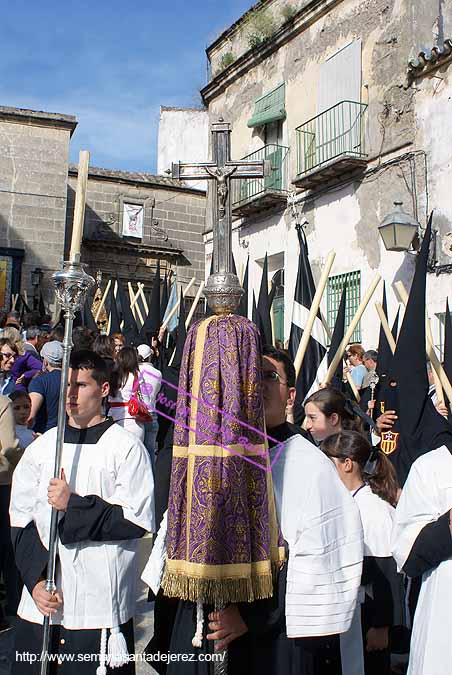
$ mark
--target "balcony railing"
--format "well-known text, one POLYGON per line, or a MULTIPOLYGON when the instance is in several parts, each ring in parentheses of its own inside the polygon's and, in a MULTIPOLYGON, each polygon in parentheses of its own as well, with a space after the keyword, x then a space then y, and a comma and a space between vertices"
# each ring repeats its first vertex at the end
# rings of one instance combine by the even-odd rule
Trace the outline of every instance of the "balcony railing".
POLYGON ((244 179, 232 180, 232 209, 236 211, 246 204, 256 201, 261 196, 271 196, 280 193, 280 198, 285 197, 287 191, 288 177, 288 159, 289 147, 274 144, 270 144, 241 159, 245 160, 270 160, 272 168, 270 176, 257 179, 244 179))
POLYGON ((368 105, 351 101, 342 101, 319 115, 307 121, 296 129, 297 143, 297 175, 296 182, 311 172, 318 170, 340 158, 347 158, 361 160, 365 160, 366 156, 364 145, 364 113, 368 105))

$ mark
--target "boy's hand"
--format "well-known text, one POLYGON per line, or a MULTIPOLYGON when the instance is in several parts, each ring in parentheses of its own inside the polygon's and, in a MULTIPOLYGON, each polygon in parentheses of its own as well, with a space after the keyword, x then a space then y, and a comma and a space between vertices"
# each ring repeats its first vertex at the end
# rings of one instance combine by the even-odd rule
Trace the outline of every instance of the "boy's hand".
POLYGON ((57 612, 57 610, 63 603, 62 597, 59 592, 52 594, 45 589, 46 581, 42 580, 37 583, 33 589, 32 594, 33 599, 39 611, 45 616, 49 616, 57 612))
POLYGON ((48 503, 52 505, 57 511, 66 511, 69 499, 72 493, 66 479, 64 469, 61 469, 61 479, 53 478, 50 481, 48 489, 48 503))

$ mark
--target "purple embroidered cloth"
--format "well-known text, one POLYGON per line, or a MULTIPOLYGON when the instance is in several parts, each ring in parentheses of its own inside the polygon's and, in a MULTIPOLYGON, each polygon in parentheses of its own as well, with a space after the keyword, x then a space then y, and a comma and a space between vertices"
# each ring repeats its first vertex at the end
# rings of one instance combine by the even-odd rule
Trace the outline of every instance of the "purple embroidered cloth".
POLYGON ((168 513, 167 558, 162 585, 165 594, 190 600, 223 605, 229 602, 249 601, 272 596, 272 576, 283 558, 277 523, 271 474, 265 434, 262 390, 261 346, 259 333, 253 323, 241 316, 211 317, 195 324, 188 333, 181 366, 174 438, 172 472, 168 513))

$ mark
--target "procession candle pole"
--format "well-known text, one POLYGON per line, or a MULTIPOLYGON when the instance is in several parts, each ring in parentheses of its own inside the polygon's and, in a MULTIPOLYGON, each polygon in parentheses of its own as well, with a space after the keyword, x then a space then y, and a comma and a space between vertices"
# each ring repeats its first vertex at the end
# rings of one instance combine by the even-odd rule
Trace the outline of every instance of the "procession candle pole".
MULTIPOLYGON (((439 376, 434 368, 432 366, 432 371, 437 398, 437 404, 443 406, 445 402, 443 388, 439 376)), ((432 361, 432 353, 436 353, 434 352, 433 339, 431 328, 431 324, 430 319, 426 317, 426 329, 428 341, 428 345, 429 349, 428 354, 432 361)))
MULTIPOLYGON (((80 262, 80 251, 83 228, 89 159, 89 153, 81 150, 79 160, 79 167, 70 254, 70 260, 63 263, 63 269, 53 275, 56 297, 64 312, 65 325, 60 390, 58 406, 58 419, 54 471, 54 478, 60 478, 66 419, 66 401, 71 349, 72 351, 72 331, 75 312, 83 306, 88 291, 95 283, 94 279, 85 272, 80 262)), ((52 506, 49 539, 49 555, 47 568, 46 591, 52 594, 56 593, 56 562, 58 542, 58 511, 52 506)), ((44 616, 43 637, 40 674, 45 675, 49 672, 50 616, 44 616)))
POLYGON ((314 322, 317 317, 319 308, 328 279, 330 271, 335 259, 335 252, 330 252, 327 259, 313 299, 309 313, 295 359, 294 364, 297 378, 299 375, 311 335, 314 322))
MULTIPOLYGON (((431 336, 430 326, 429 327, 426 322, 426 351, 432 365, 432 373, 437 376, 442 389, 445 391, 449 401, 452 401, 452 387, 446 374, 437 356, 433 346, 433 341, 429 338, 429 332, 431 336)), ((402 281, 395 282, 395 284, 402 303, 406 306, 408 302, 408 294, 402 281)), ((442 398, 442 392, 438 392, 438 399, 442 398)), ((435 381, 435 387, 436 385, 436 379, 435 381)))
MULTIPOLYGON (((348 370, 346 361, 343 358, 343 369, 347 368, 347 371, 345 373, 345 377, 350 388, 357 402, 361 401, 360 400, 360 395, 355 383, 352 378, 350 373, 348 370)), ((324 316, 320 310, 320 315, 322 323, 329 340, 331 341, 332 333, 324 316)))
POLYGON ((137 299, 139 294, 138 290, 136 297, 131 282, 128 282, 128 286, 130 303, 131 311, 133 312, 135 319, 138 317, 141 323, 141 327, 144 323, 144 320, 138 302, 137 304, 137 299))
POLYGON ((396 343, 391 331, 385 314, 381 303, 377 302, 376 301, 375 305, 382 327, 391 350, 392 354, 394 354, 396 347, 396 343))
POLYGON ((147 301, 144 292, 144 286, 142 282, 138 282, 138 286, 139 290, 137 294, 137 300, 139 295, 141 295, 142 300, 144 308, 147 314, 149 313, 149 309, 147 301))
POLYGON ((198 304, 205 285, 203 281, 200 284, 198 291, 195 297, 193 302, 186 320, 186 329, 188 329, 191 320, 198 304))

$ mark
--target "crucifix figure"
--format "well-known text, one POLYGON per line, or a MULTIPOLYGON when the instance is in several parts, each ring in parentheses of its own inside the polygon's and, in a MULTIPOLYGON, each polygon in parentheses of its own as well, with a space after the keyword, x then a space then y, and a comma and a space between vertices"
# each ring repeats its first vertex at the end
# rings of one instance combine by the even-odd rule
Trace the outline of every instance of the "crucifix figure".
POLYGON ((268 160, 246 161, 231 161, 230 142, 231 127, 221 119, 218 123, 214 123, 211 128, 212 138, 212 161, 197 163, 175 163, 172 167, 172 178, 184 180, 198 180, 207 179, 215 181, 212 209, 213 235, 213 273, 209 278, 204 290, 209 306, 215 314, 225 314, 234 312, 239 302, 243 291, 236 275, 232 274, 232 226, 230 192, 230 179, 260 178, 270 175, 272 163, 268 160))

